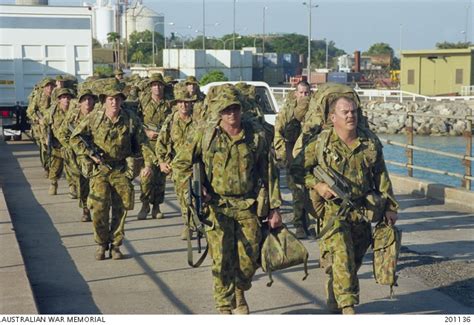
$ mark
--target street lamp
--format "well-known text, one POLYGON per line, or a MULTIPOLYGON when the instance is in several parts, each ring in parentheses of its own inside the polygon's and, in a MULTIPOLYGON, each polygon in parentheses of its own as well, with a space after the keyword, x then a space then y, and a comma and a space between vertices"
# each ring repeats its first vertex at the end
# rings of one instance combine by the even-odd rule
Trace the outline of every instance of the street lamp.
POLYGON ((233 39, 232 37, 233 41, 233 50, 235 50, 235 34, 236 18, 236 0, 234 0, 233 3, 233 39))
POLYGON ((205 0, 203 0, 203 14, 202 12, 203 18, 203 25, 202 30, 203 36, 202 45, 204 51, 206 49, 205 40, 206 39, 205 32, 205 0))
MULTIPOLYGON (((226 40, 223 41, 224 45, 224 51, 226 48, 226 43, 231 40, 233 40, 234 44, 234 50, 235 48, 235 38, 233 37, 231 38, 230 38, 226 40)), ((237 38, 237 39, 241 39, 242 37, 240 34, 237 38)))
MULTIPOLYGON (((153 27, 152 38, 152 63, 154 67, 155 65, 155 39, 156 25, 165 24, 165 22, 164 21, 160 21, 156 23, 155 23, 153 27)), ((163 31, 164 43, 164 49, 166 50, 166 35, 165 31, 163 31)), ((174 22, 170 22, 169 25, 174 25, 174 22)))
POLYGON ((262 49, 263 55, 265 52, 265 23, 266 11, 268 8, 269 7, 265 6, 263 8, 263 34, 262 45, 262 49))
POLYGON ((326 47, 326 57, 325 64, 325 68, 328 69, 328 42, 326 38, 324 38, 325 43, 326 47))
POLYGON ((311 35, 312 15, 312 8, 316 8, 320 6, 318 5, 312 5, 312 0, 309 0, 309 2, 303 2, 303 5, 307 6, 308 10, 308 48, 307 69, 307 75, 308 83, 311 84, 311 35))

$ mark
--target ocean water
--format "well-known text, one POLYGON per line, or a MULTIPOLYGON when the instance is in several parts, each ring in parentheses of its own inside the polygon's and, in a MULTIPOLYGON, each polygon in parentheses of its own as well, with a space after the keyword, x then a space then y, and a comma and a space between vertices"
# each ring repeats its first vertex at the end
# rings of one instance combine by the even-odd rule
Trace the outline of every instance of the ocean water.
MULTIPOLYGON (((466 145, 466 140, 462 137, 447 137, 424 136, 415 136, 414 141, 415 146, 433 149, 451 153, 465 155, 466 145)), ((425 167, 457 173, 463 175, 464 173, 464 167, 460 159, 446 157, 424 152, 414 151, 414 164, 425 167)), ((449 185, 460 188, 462 180, 456 177, 446 176, 418 170, 413 170, 414 177, 438 183, 449 185)), ((407 163, 405 148, 400 147, 384 143, 384 155, 385 159, 403 163, 407 163)), ((378 134, 380 138, 391 140, 406 144, 407 140, 406 135, 400 135, 378 134)), ((387 169, 391 172, 403 175, 407 175, 407 168, 387 164, 387 169)), ((470 190, 474 190, 473 186, 470 190)))

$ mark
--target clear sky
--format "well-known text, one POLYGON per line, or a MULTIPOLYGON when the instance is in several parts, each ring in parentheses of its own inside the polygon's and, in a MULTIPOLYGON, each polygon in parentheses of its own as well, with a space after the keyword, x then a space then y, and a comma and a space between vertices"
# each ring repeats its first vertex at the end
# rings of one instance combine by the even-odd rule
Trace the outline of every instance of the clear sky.
MULTIPOLYGON (((429 49, 434 48, 436 43, 443 41, 455 42, 467 40, 474 41, 473 25, 474 0, 368 0, 364 1, 348 0, 312 0, 313 5, 319 6, 312 9, 312 39, 326 38, 335 42, 336 46, 350 53, 357 49, 363 51, 368 49, 373 44, 379 42, 389 43, 397 54, 401 43, 402 50, 429 49)), ((266 33, 291 33, 308 34, 308 7, 302 4, 304 0, 236 0, 236 32, 242 34, 261 34, 263 29, 263 7, 269 7, 266 11, 265 27, 266 33)), ((203 12, 203 0, 143 0, 144 4, 155 11, 164 14, 166 22, 175 22, 174 28, 167 26, 166 33, 174 31, 184 35, 197 36, 196 29, 202 30, 203 12), (192 29, 186 28, 190 24, 192 29)), ((234 0, 204 0, 206 12, 206 35, 219 37, 233 32, 233 8, 234 0), (217 27, 212 25, 219 22, 217 27)), ((50 0, 50 4, 81 5, 81 0, 50 0)), ((14 0, 0 0, 0 3, 12 3, 14 0)))

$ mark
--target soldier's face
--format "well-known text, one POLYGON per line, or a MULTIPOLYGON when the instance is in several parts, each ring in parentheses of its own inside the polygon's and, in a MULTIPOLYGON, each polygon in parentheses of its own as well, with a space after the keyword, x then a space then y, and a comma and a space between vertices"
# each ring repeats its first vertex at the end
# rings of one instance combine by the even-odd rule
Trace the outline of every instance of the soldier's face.
POLYGON ((62 81, 56 80, 56 87, 59 88, 63 88, 64 86, 64 81, 62 81))
POLYGON ((62 95, 58 98, 59 104, 62 109, 68 109, 70 101, 71 101, 71 96, 66 94, 62 95))
POLYGON ((195 92, 197 88, 197 85, 193 84, 188 84, 187 83, 186 88, 189 94, 193 95, 195 92))
POLYGON ((331 114, 331 121, 333 122, 335 130, 348 131, 352 131, 356 130, 357 126, 358 119, 357 114, 357 110, 355 104, 351 101, 345 98, 341 98, 336 101, 334 113, 331 114))
POLYGON ((47 96, 51 96, 51 94, 55 86, 53 83, 51 83, 47 84, 43 89, 45 90, 43 90, 45 95, 47 96))
POLYGON ((221 117, 222 123, 226 124, 232 127, 240 127, 241 123, 241 107, 238 105, 234 104, 221 111, 220 115, 221 117))
POLYGON ((80 108, 82 112, 87 113, 91 111, 93 109, 95 102, 93 97, 89 95, 86 95, 82 97, 80 103, 80 108))
POLYGON ((295 92, 295 96, 297 100, 301 98, 309 96, 310 92, 309 88, 304 85, 298 85, 296 90, 295 92))
POLYGON ((184 115, 188 115, 191 113, 192 107, 192 103, 190 102, 182 101, 178 101, 177 103, 177 107, 180 113, 184 115))
POLYGON ((122 80, 123 79, 123 75, 122 74, 118 74, 114 76, 117 78, 115 79, 122 80))
POLYGON ((105 105, 106 109, 110 110, 119 111, 123 100, 121 96, 119 95, 115 95, 117 96, 107 96, 105 100, 105 105))
POLYGON ((151 85, 151 89, 152 95, 160 97, 162 97, 164 92, 164 88, 162 84, 158 82, 153 82, 151 85))

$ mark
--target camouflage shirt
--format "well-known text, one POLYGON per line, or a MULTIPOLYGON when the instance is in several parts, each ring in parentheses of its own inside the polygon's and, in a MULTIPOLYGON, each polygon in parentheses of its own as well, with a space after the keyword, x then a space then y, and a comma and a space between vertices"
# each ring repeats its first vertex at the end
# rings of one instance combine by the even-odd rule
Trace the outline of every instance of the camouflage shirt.
POLYGON ((77 126, 71 136, 71 145, 77 155, 85 156, 90 155, 85 146, 80 140, 78 135, 91 138, 94 144, 104 153, 103 157, 106 162, 116 163, 123 163, 127 157, 134 156, 140 151, 144 158, 146 166, 152 166, 155 160, 155 155, 143 130, 142 124, 134 114, 125 109, 121 109, 116 122, 111 121, 105 114, 105 109, 99 109, 92 112, 77 126))
POLYGON ((62 124, 65 119, 68 112, 68 110, 65 111, 60 108, 58 103, 56 105, 51 107, 50 110, 50 114, 46 115, 45 120, 46 122, 50 127, 52 131, 54 137, 53 140, 53 146, 54 148, 58 148, 62 147, 62 146, 59 140, 60 134, 60 129, 62 124))
POLYGON ((36 112, 38 111, 44 118, 47 115, 51 104, 51 97, 45 95, 42 89, 38 89, 35 93, 30 95, 30 101, 27 110, 27 115, 30 120, 35 123, 38 123, 39 118, 36 112))
POLYGON ((177 152, 181 151, 186 142, 188 136, 193 133, 196 124, 190 116, 186 121, 179 117, 179 112, 175 112, 167 118, 159 134, 155 149, 158 163, 171 163, 177 152))
POLYGON ((57 138, 64 147, 71 149, 70 139, 72 132, 69 128, 69 124, 74 129, 81 121, 85 119, 87 115, 83 115, 79 107, 75 106, 70 108, 67 113, 62 124, 57 132, 57 138))
MULTIPOLYGON (((163 99, 158 102, 152 99, 151 94, 144 94, 140 99, 141 110, 143 117, 143 124, 156 128, 160 130, 166 119, 171 113, 171 108, 169 102, 163 99)), ((152 141, 152 143, 154 146, 156 141, 152 141)))
POLYGON ((218 125, 210 123, 197 129, 192 141, 186 145, 177 155, 173 163, 173 168, 183 173, 190 170, 194 162, 203 161, 206 179, 205 183, 216 204, 233 202, 241 208, 248 208, 254 203, 261 185, 264 184, 269 190, 270 208, 278 208, 281 204, 280 194, 278 184, 278 175, 269 158, 269 145, 262 130, 257 130, 250 123, 242 122, 242 130, 238 135, 231 137, 218 125))
MULTIPOLYGON (((386 210, 394 211, 398 211, 398 204, 393 193, 392 186, 385 164, 382 150, 382 146, 376 135, 369 130, 361 128, 357 128, 357 138, 351 147, 347 146, 339 137, 333 128, 331 128, 323 131, 317 139, 310 141, 300 155, 297 156, 291 167, 290 171, 295 178, 300 178, 304 176, 304 182, 307 188, 312 188, 321 181, 314 176, 313 170, 316 165, 319 165, 326 170, 329 166, 344 179, 351 186, 351 198, 355 200, 363 198, 370 192, 375 190, 387 199, 386 210)), ((326 203, 331 207, 326 213, 338 210, 336 205, 332 200, 326 203)))

